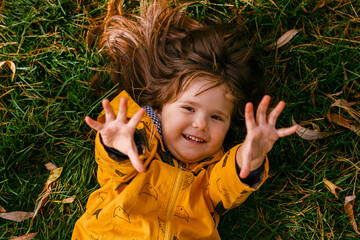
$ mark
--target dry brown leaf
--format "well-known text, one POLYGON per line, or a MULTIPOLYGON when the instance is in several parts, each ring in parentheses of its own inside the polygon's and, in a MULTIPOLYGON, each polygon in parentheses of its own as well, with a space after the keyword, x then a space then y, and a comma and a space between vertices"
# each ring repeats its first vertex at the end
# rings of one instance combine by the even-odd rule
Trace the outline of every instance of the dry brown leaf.
POLYGON ((32 220, 30 224, 29 231, 33 223, 34 219, 37 215, 41 207, 45 204, 49 197, 51 192, 52 187, 52 183, 53 183, 60 177, 63 167, 59 167, 61 168, 57 168, 50 170, 50 174, 48 178, 43 191, 45 191, 41 197, 41 198, 34 212, 32 220))
POLYGON ((36 236, 38 233, 37 231, 36 233, 32 233, 28 234, 18 237, 10 239, 11 240, 29 240, 36 236))
POLYGON ((67 198, 63 200, 62 199, 62 203, 71 203, 75 200, 75 196, 67 198))
POLYGON ((306 9, 304 5, 301 6, 302 10, 307 13, 311 13, 320 8, 324 7, 326 3, 326 0, 322 0, 322 2, 315 7, 315 8, 310 11, 306 9))
POLYGON ((61 201, 54 201, 52 202, 63 203, 72 203, 75 199, 76 196, 72 196, 74 197, 70 197, 65 199, 61 201))
POLYGON ((10 61, 4 61, 0 62, 0 69, 6 64, 11 70, 13 73, 12 80, 11 80, 12 82, 15 76, 16 68, 14 62, 10 61))
POLYGON ((331 193, 333 193, 338 200, 337 192, 336 194, 336 189, 342 190, 341 188, 337 186, 333 183, 325 178, 323 178, 323 181, 325 185, 328 189, 329 191, 330 189, 331 193))
POLYGON ((299 125, 295 122, 293 118, 292 117, 292 121, 293 125, 298 125, 298 128, 296 132, 300 137, 306 140, 311 140, 320 139, 331 135, 334 133, 324 132, 320 132, 315 130, 311 130, 303 127, 299 125))
POLYGON ((36 217, 40 209, 45 203, 49 197, 50 193, 51 193, 50 189, 47 189, 47 190, 43 195, 41 198, 41 199, 38 204, 34 212, 33 217, 34 218, 36 217))
POLYGON ((53 170, 57 168, 56 165, 52 164, 54 163, 48 162, 50 163, 46 163, 45 166, 47 170, 53 170))
POLYGON ((327 94, 325 95, 331 98, 331 99, 336 100, 334 97, 334 96, 338 96, 344 92, 342 91, 338 91, 340 92, 337 92, 333 94, 327 94))
POLYGON ((283 34, 276 42, 265 47, 266 49, 270 49, 275 47, 278 48, 282 47, 283 46, 289 42, 299 31, 298 29, 292 29, 283 34))
POLYGON ((354 114, 358 114, 359 116, 359 113, 355 113, 357 112, 351 108, 349 108, 357 103, 355 102, 348 102, 347 100, 343 99, 336 99, 334 103, 330 106, 333 107, 338 107, 342 108, 347 111, 350 115, 358 121, 360 121, 358 117, 354 114))
POLYGON ((346 119, 342 117, 335 113, 330 113, 330 110, 327 114, 327 116, 329 120, 330 121, 344 127, 349 129, 350 130, 354 132, 358 135, 360 136, 360 125, 354 125, 350 124, 352 121, 348 119, 346 119))
POLYGON ((355 195, 351 195, 353 196, 348 196, 345 198, 345 202, 344 209, 350 219, 350 224, 352 225, 355 232, 360 235, 360 233, 357 226, 354 215, 353 206, 351 203, 356 197, 355 195))
POLYGON ((354 195, 350 195, 352 196, 347 196, 345 197, 345 201, 344 205, 348 204, 349 203, 355 199, 357 197, 354 195))
POLYGON ((1 205, 0 208, 0 213, 6 213, 7 212, 1 205))
POLYGON ((5 219, 14 221, 21 222, 32 217, 33 216, 33 212, 28 212, 18 211, 14 211, 16 212, 12 212, 0 213, 0 218, 4 218, 5 219))

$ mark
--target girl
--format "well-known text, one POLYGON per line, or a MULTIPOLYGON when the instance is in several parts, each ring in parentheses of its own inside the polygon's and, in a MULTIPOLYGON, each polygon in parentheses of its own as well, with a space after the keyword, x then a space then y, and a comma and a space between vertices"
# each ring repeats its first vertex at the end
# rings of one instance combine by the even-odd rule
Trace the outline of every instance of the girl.
POLYGON ((181 12, 185 5, 171 9, 165 1, 142 2, 140 16, 123 13, 122 2, 110 1, 105 24, 91 32, 89 42, 96 31, 102 32, 98 45, 113 60, 110 69, 114 81, 120 83, 130 94, 123 91, 111 102, 103 100, 105 119, 102 115, 96 121, 87 116, 85 122, 98 132, 95 142, 95 157, 98 164, 98 180, 101 187, 89 197, 86 212, 75 225, 73 239, 220 239, 217 228, 221 215, 240 204, 266 180, 268 171, 268 162, 265 157, 277 139, 294 133, 298 127, 275 129, 276 121, 285 105, 282 101, 267 115, 270 97, 263 97, 257 109, 255 118, 252 103, 244 103, 249 100, 254 101, 264 90, 264 69, 261 63, 250 50, 245 50, 235 43, 234 34, 225 34, 203 25, 187 17, 181 12), (243 112, 245 112, 246 137, 243 143, 230 147, 241 130, 243 112), (229 149, 225 154, 224 148, 229 149))

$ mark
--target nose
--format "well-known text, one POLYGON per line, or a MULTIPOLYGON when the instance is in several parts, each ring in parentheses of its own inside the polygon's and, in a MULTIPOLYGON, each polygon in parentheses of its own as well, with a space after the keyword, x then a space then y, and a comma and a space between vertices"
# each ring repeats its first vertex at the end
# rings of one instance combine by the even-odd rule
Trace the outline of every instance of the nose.
POLYGON ((202 116, 198 116, 193 120, 192 127, 193 127, 203 131, 207 131, 207 126, 208 128, 206 118, 202 116))

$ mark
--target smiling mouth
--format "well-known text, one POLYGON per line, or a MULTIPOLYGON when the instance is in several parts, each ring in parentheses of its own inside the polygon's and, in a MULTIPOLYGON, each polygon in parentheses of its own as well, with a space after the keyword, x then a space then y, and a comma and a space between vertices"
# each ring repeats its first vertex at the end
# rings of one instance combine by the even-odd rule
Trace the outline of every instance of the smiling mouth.
POLYGON ((200 143, 204 143, 205 141, 205 140, 189 135, 185 135, 184 133, 183 137, 188 140, 193 142, 200 143))

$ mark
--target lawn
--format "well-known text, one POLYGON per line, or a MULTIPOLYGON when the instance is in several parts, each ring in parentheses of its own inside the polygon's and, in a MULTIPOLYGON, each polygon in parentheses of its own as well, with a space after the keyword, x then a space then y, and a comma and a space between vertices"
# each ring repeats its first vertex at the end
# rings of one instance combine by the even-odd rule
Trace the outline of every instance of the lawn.
MULTIPOLYGON (((360 3, 356 0, 319 1, 281 0, 247 0, 211 0, 192 5, 187 11, 190 16, 201 21, 212 15, 229 22, 241 19, 251 34, 250 44, 263 54, 267 64, 269 77, 268 92, 273 98, 273 103, 283 99, 288 105, 279 119, 278 127, 291 126, 294 121, 304 127, 304 131, 278 141, 269 155, 270 163, 270 177, 260 190, 254 194, 241 206, 232 210, 222 218, 219 228, 222 239, 355 239, 360 237, 356 224, 360 218, 359 196, 360 185, 358 180, 360 152, 359 147, 360 107, 360 3), (280 38, 290 30, 295 30, 286 38, 280 38)), ((94 132, 84 122, 85 116, 96 117, 101 110, 100 102, 105 97, 111 96, 115 89, 104 72, 105 62, 98 52, 87 50, 85 40, 88 30, 101 21, 106 11, 106 0, 85 1, 79 0, 3 0, 0 4, 0 217, 8 216, 5 212, 33 212, 39 210, 36 216, 19 222, 0 218, 0 239, 10 239, 30 233, 37 233, 33 239, 70 239, 74 223, 84 212, 89 194, 97 188, 94 154, 94 132), (91 87, 91 80, 96 72, 104 79, 104 95, 98 96, 91 87), (46 185, 50 172, 61 173, 52 183, 46 185), (59 169, 50 171, 44 166, 50 162, 59 169)))

